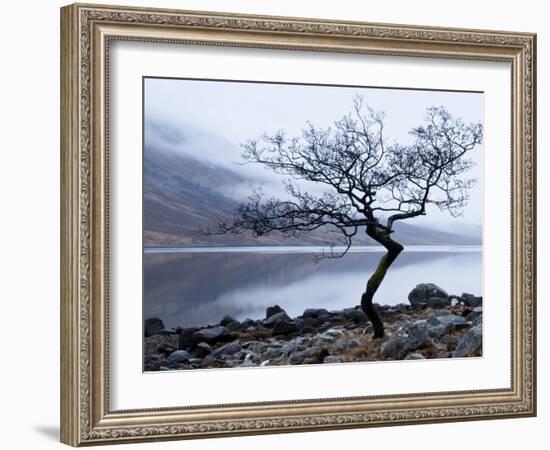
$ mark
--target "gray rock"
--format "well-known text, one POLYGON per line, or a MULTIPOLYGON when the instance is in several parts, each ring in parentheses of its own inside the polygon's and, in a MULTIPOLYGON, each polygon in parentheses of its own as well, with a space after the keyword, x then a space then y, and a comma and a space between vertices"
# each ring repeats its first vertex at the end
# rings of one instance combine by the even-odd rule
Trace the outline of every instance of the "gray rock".
POLYGON ((411 307, 415 310, 422 310, 427 308, 428 306, 426 302, 417 302, 419 303, 412 304, 411 307))
POLYGON ((313 337, 313 345, 318 346, 335 341, 339 337, 343 336, 343 332, 341 330, 333 329, 328 329, 328 330, 313 337))
POLYGON ((345 316, 341 314, 331 314, 329 315, 330 319, 330 322, 333 324, 339 324, 347 320, 345 316))
POLYGON ((144 337, 148 337, 152 335, 157 334, 163 331, 164 329, 164 325, 161 319, 154 317, 156 318, 150 318, 145 320, 144 325, 144 337))
POLYGON ((332 328, 324 332, 324 334, 330 336, 335 337, 339 337, 343 335, 343 333, 340 329, 334 328, 332 328))
POLYGON ((250 341, 242 344, 247 350, 254 353, 259 354, 263 353, 268 347, 268 344, 264 342, 258 341, 250 341))
POLYGON ((240 367, 254 367, 258 366, 259 362, 258 356, 252 353, 248 353, 244 359, 240 367))
POLYGON ((471 355, 478 351, 482 349, 482 329, 480 325, 475 326, 469 330, 458 344, 456 348, 452 354, 453 357, 463 357, 471 355))
MULTIPOLYGON (((226 327, 220 326, 216 326, 211 328, 204 328, 198 331, 193 334, 193 338, 198 342, 203 341, 210 344, 226 340, 230 337, 230 334, 226 327)), ((181 339, 181 332, 180 337, 181 339)))
POLYGON ((281 319, 276 321, 273 327, 272 332, 273 335, 285 335, 293 333, 298 331, 298 327, 294 321, 283 319, 281 319))
POLYGON ((432 324, 447 324, 452 325, 456 329, 461 329, 470 326, 468 322, 464 317, 453 314, 442 314, 444 315, 433 316, 428 319, 428 323, 432 324))
POLYGON ((432 345, 433 342, 430 336, 427 321, 420 320, 415 322, 406 324, 402 326, 386 341, 382 345, 380 349, 380 354, 383 360, 399 360, 404 358, 409 352, 432 345))
POLYGON ((309 308, 311 309, 306 309, 302 315, 302 318, 313 318, 315 319, 323 315, 328 315, 328 311, 326 309, 322 308, 315 309, 309 308))
POLYGON ((267 359, 274 360, 282 356, 283 354, 282 349, 280 348, 270 348, 264 352, 262 356, 267 359))
POLYGON ((193 355, 198 358, 203 358, 210 354, 212 351, 212 349, 209 344, 205 342, 200 342, 196 347, 193 352, 193 355))
POLYGON ((266 308, 266 319, 276 314, 283 312, 286 312, 278 305, 273 305, 275 306, 270 306, 266 308))
POLYGON ((424 303, 430 306, 430 304, 439 304, 436 299, 441 299, 439 302, 447 301, 450 305, 450 301, 448 298, 448 294, 442 289, 434 284, 430 283, 422 283, 424 284, 419 284, 409 293, 408 298, 409 301, 412 306, 416 306, 424 303))
POLYGON ((463 328, 470 325, 464 317, 459 316, 452 314, 443 314, 445 315, 434 316, 430 317, 427 321, 430 335, 434 337, 440 337, 450 333, 454 330, 457 329, 463 328))
POLYGON ((344 338, 339 340, 333 345, 332 350, 333 353, 340 353, 345 351, 349 349, 359 347, 360 344, 358 340, 354 339, 348 339, 344 338))
POLYGON ((168 355, 168 360, 171 362, 177 363, 181 363, 188 362, 192 357, 187 351, 183 350, 178 350, 168 355))
POLYGON ((179 349, 188 349, 193 348, 196 344, 200 342, 200 340, 195 339, 194 334, 200 329, 197 327, 193 327, 189 328, 179 329, 179 349))
POLYGON ((290 358, 290 364, 294 365, 298 365, 303 364, 307 356, 305 352, 298 352, 293 354, 292 354, 290 358))
POLYGON ((482 315, 483 311, 483 310, 482 306, 477 306, 479 307, 468 308, 463 311, 463 317, 465 317, 468 321, 472 321, 482 315))
POLYGON ((229 322, 226 327, 229 331, 234 331, 232 332, 238 331, 242 331, 241 324, 238 322, 229 322))
POLYGON ((402 303, 400 303, 396 305, 395 304, 394 309, 397 311, 401 313, 407 312, 409 310, 410 306, 408 304, 402 303))
POLYGON ((461 299, 464 304, 469 307, 477 307, 482 306, 482 297, 478 297, 468 293, 464 293, 461 295, 461 299))
POLYGON ((440 338, 444 337, 449 334, 448 333, 452 332, 453 328, 452 325, 446 324, 440 324, 436 325, 430 325, 429 328, 429 332, 430 336, 436 338, 440 338))
POLYGON ((219 324, 219 325, 228 327, 227 326, 230 324, 234 324, 233 323, 239 324, 238 320, 233 317, 229 315, 227 315, 223 317, 219 324))
POLYGON ((276 313, 269 316, 269 317, 262 321, 263 326, 267 327, 268 328, 272 328, 278 320, 284 320, 291 321, 290 317, 283 311, 276 313))
POLYGON ((319 325, 317 324, 319 324, 317 319, 311 318, 307 317, 309 318, 300 318, 295 321, 297 327, 299 331, 302 331, 307 328, 308 329, 313 329, 319 325))
POLYGON ((428 307, 436 309, 440 309, 445 308, 452 305, 452 300, 448 298, 432 297, 427 300, 426 305, 428 307))
POLYGON ((297 351, 301 351, 305 349, 306 348, 302 345, 295 342, 289 342, 282 347, 281 351, 284 356, 287 356, 292 353, 297 351))
POLYGON ((421 360, 426 359, 422 354, 418 353, 410 353, 403 359, 408 360, 421 360))
POLYGON ((343 314, 347 319, 351 320, 355 323, 363 323, 368 322, 368 318, 365 313, 361 310, 359 309, 353 309, 351 310, 345 310, 344 309, 343 314))
POLYGON ((339 363, 343 362, 341 358, 334 356, 329 356, 331 355, 324 357, 323 362, 325 364, 330 364, 339 363))
MULTIPOLYGON (((331 315, 327 313, 328 314, 322 314, 317 317, 317 322, 318 320, 319 325, 321 325, 325 324, 331 320, 331 315)), ((327 325, 330 326, 330 325, 331 324, 327 325)))
POLYGON ((236 342, 231 342, 213 351, 210 355, 215 358, 218 358, 226 356, 230 356, 235 354, 239 352, 242 348, 240 344, 236 342))

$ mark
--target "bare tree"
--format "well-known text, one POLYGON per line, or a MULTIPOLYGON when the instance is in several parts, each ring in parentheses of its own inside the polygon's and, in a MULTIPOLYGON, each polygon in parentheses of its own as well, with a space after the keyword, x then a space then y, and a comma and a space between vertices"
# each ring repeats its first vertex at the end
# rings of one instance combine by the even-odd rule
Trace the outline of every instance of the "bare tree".
POLYGON ((427 205, 433 205, 457 217, 469 199, 469 190, 476 180, 461 176, 475 164, 466 155, 482 142, 482 124, 466 124, 460 119, 455 119, 442 107, 427 108, 425 123, 411 130, 414 143, 406 145, 387 143, 384 137, 384 115, 364 105, 362 97, 355 97, 353 111, 335 123, 333 128, 322 129, 309 123, 300 136, 288 139, 282 131, 243 144, 242 156, 246 162, 260 164, 273 171, 291 177, 285 182, 287 198, 266 197, 260 189, 254 191, 247 202, 240 206, 231 220, 219 223, 219 233, 252 231, 256 237, 277 231, 291 236, 325 227, 340 233, 345 242, 344 251, 337 253, 332 251, 324 257, 340 257, 346 254, 358 233, 364 232, 387 250, 369 279, 361 299, 361 307, 372 323, 375 338, 384 337, 384 326, 373 303, 374 296, 391 265, 403 250, 403 246, 392 238, 395 222, 427 214, 427 205), (322 194, 313 194, 304 189, 304 181, 316 183, 327 187, 322 194))

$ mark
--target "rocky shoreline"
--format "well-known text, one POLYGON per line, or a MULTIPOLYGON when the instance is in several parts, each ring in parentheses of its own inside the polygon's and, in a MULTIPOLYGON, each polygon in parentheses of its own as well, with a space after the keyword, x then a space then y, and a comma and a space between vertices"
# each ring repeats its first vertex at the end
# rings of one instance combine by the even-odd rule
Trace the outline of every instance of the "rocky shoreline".
POLYGON ((409 302, 391 306, 378 305, 378 311, 385 326, 386 337, 372 340, 372 327, 368 319, 359 306, 333 311, 322 309, 306 309, 301 316, 292 318, 278 305, 267 307, 265 318, 258 320, 247 319, 241 322, 230 316, 224 317, 218 324, 200 327, 165 329, 161 320, 155 317, 145 320, 144 371, 296 365, 307 364, 327 364, 366 361, 403 360, 482 356, 482 298, 471 294, 449 295, 441 288, 433 284, 418 284, 408 295, 409 302))

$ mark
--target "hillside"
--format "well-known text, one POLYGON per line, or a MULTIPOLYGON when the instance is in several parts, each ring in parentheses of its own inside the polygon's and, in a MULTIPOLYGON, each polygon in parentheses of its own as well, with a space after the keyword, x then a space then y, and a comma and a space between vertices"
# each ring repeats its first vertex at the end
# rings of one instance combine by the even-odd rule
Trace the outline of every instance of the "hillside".
MULTIPOLYGON (((230 234, 209 236, 199 233, 201 229, 214 228, 219 220, 230 218, 238 205, 236 201, 223 194, 225 189, 240 184, 256 185, 255 181, 245 179, 235 172, 219 166, 198 161, 183 154, 146 148, 144 159, 144 191, 143 210, 144 226, 144 247, 195 245, 327 245, 338 239, 338 235, 321 230, 290 239, 280 234, 273 234, 256 238, 249 234, 230 234)), ((400 221, 395 227, 395 239, 405 245, 473 245, 482 243, 480 238, 435 230, 400 221)), ((358 245, 378 245, 366 236, 357 238, 354 243, 358 245)))

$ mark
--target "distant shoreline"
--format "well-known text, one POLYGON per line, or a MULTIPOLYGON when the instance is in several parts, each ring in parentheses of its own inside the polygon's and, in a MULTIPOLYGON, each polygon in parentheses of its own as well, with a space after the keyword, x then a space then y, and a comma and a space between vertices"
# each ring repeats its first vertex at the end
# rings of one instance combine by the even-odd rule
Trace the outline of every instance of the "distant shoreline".
MULTIPOLYGON (((142 248, 144 253, 245 253, 321 253, 324 251, 328 253, 331 251, 340 252, 344 250, 346 246, 337 246, 299 245, 292 246, 284 245, 259 246, 243 245, 234 245, 228 246, 220 245, 216 246, 200 245, 194 245, 192 246, 146 247, 142 248)), ((457 245, 405 245, 405 252, 481 252, 484 245, 477 244, 457 245)), ((385 250, 381 245, 359 245, 350 247, 348 253, 375 252, 384 252, 385 250)))

